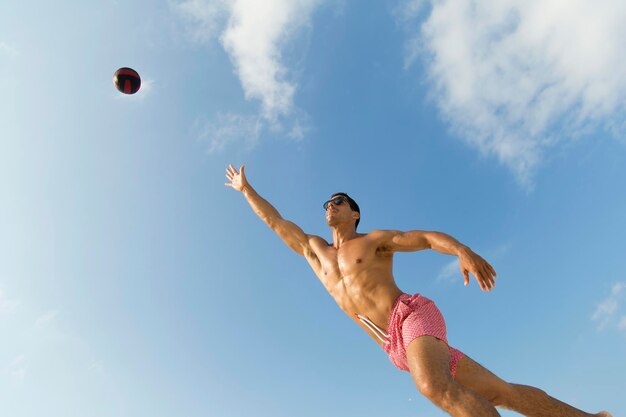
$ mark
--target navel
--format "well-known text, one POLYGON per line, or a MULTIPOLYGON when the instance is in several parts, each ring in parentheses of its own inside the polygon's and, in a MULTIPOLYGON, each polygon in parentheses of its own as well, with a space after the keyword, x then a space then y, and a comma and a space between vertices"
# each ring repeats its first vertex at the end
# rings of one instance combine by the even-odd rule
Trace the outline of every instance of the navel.
POLYGON ((356 261, 356 263, 361 263, 362 261, 362 259, 361 258, 357 258, 356 261))

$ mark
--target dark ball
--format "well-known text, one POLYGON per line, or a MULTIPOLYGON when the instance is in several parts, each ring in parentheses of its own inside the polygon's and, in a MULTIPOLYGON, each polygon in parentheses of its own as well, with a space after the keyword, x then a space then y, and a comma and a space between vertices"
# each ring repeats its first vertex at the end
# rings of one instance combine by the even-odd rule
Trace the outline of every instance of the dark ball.
POLYGON ((117 90, 125 94, 134 94, 140 89, 141 83, 141 79, 139 75, 136 71, 128 67, 124 67, 117 70, 114 74, 113 78, 113 82, 117 90))

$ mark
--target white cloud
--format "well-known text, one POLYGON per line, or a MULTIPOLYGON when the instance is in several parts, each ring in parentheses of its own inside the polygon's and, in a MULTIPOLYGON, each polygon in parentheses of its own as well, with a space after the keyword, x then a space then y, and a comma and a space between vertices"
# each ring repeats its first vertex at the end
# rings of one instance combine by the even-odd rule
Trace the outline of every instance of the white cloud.
POLYGON ((548 149, 560 141, 581 136, 592 129, 603 128, 618 134, 623 127, 626 98, 626 31, 626 2, 615 0, 596 2, 580 0, 503 0, 496 2, 485 0, 404 0, 396 14, 412 34, 406 44, 406 58, 408 66, 418 57, 423 57, 432 86, 433 96, 444 118, 451 126, 454 132, 485 155, 494 155, 511 169, 522 183, 530 185, 534 171, 548 149), (430 10, 424 19, 419 18, 430 10))
POLYGON ((4 294, 2 290, 0 290, 0 316, 7 315, 11 315, 15 313, 17 309, 20 304, 20 300, 15 300, 7 298, 4 294))
POLYGON ((282 61, 281 48, 296 34, 297 30, 308 25, 310 16, 317 2, 313 0, 266 0, 262 2, 255 0, 236 0, 231 3, 231 12, 227 28, 221 35, 221 41, 232 60, 245 92, 246 97, 260 100, 262 104, 262 114, 268 120, 275 121, 277 117, 289 115, 293 106, 293 98, 297 85, 289 79, 289 73, 282 61))
POLYGON ((303 139, 310 128, 309 127, 305 120, 307 118, 299 118, 294 121, 293 125, 289 131, 287 136, 292 139, 299 140, 303 139))
POLYGON ((460 270, 460 266, 458 258, 455 259, 446 264, 440 271, 436 279, 438 281, 442 281, 451 282, 455 281, 460 277, 462 277, 460 270))
POLYGON ((228 144, 237 143, 242 144, 248 148, 254 146, 258 140, 263 123, 258 116, 247 116, 229 113, 219 113, 216 121, 208 122, 198 121, 195 128, 198 137, 200 141, 208 145, 207 152, 210 154, 220 151, 228 144))
MULTIPOLYGON (((606 327, 617 312, 621 301, 621 295, 623 290, 626 289, 626 283, 619 282, 613 285, 610 295, 608 297, 598 304, 591 318, 594 321, 598 322, 597 329, 601 330, 606 327)), ((622 319, 619 324, 620 329, 623 329, 624 320, 622 319)))
MULTIPOLYGON (((294 105, 294 97, 298 86, 292 71, 289 67, 289 60, 294 61, 293 57, 286 57, 285 49, 298 39, 304 30, 310 27, 310 19, 315 8, 323 0, 265 0, 261 2, 256 0, 186 0, 174 6, 177 10, 192 21, 192 37, 199 41, 209 41, 216 37, 218 32, 221 44, 232 62, 235 72, 239 79, 246 99, 260 102, 259 116, 239 116, 243 119, 256 119, 257 137, 261 130, 268 127, 274 131, 286 132, 287 137, 299 139, 303 137, 305 131, 302 119, 307 117, 294 105)), ((233 124, 226 121, 225 125, 218 120, 217 125, 211 124, 209 129, 219 134, 211 139, 210 152, 222 148, 224 144, 232 140, 233 124)), ((247 134, 250 130, 244 126, 243 131, 247 134)), ((223 122, 226 117, 218 116, 223 122)))
POLYGON ((213 40, 216 36, 227 15, 229 7, 228 0, 187 0, 172 5, 177 11, 192 22, 192 26, 188 28, 188 33, 193 40, 200 42, 207 42, 213 40))

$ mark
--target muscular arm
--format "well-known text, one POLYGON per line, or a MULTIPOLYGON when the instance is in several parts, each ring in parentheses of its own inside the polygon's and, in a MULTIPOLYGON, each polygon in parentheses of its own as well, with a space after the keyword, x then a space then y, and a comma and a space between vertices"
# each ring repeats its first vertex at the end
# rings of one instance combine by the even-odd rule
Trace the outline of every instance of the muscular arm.
POLYGON ((458 256, 460 251, 467 247, 463 245, 451 236, 440 232, 428 231, 419 231, 400 232, 393 232, 391 239, 391 249, 395 251, 409 252, 427 249, 432 249, 440 253, 458 256))
POLYGON ((427 249, 432 249, 440 253, 458 256, 460 268, 463 275, 465 285, 469 284, 469 274, 474 275, 480 287, 484 291, 490 291, 495 285, 496 272, 491 265, 467 246, 461 243, 451 236, 444 233, 431 231, 416 231, 407 232, 395 231, 378 231, 379 234, 386 250, 392 252, 409 252, 427 249))
POLYGON ((293 250, 297 253, 304 256, 312 253, 309 241, 314 238, 304 233, 300 227, 290 221, 283 219, 279 212, 267 201, 256 192, 249 183, 246 178, 243 165, 239 172, 230 164, 226 175, 230 182, 225 184, 242 193, 253 210, 257 215, 263 221, 293 250))

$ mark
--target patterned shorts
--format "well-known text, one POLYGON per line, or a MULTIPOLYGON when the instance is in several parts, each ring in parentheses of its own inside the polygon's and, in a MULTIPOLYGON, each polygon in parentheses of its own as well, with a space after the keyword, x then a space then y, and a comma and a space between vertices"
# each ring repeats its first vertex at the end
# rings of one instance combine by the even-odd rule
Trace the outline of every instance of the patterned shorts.
MULTIPOLYGON (((421 336, 432 336, 447 343, 445 320, 433 301, 418 294, 412 295, 402 294, 396 301, 389 318, 387 329, 389 337, 389 343, 385 344, 384 349, 393 364, 401 370, 409 371, 406 354, 406 349, 412 341, 421 336)), ((450 370, 453 378, 456 374, 456 370, 459 362, 464 355, 462 352, 448 345, 450 352, 450 370)))

